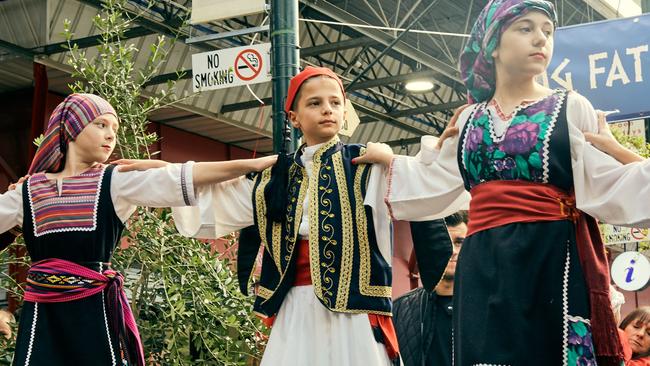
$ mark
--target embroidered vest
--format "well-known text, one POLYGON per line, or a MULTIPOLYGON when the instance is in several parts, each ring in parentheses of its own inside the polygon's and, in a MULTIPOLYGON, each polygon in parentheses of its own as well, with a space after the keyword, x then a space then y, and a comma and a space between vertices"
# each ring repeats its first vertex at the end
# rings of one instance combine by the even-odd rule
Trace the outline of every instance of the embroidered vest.
POLYGON ((554 185, 567 191, 573 186, 571 170, 568 130, 566 118, 566 108, 567 90, 555 90, 553 94, 528 105, 518 107, 515 111, 509 125, 500 136, 495 132, 492 115, 485 102, 469 107, 473 109, 461 135, 459 147, 459 167, 464 180, 466 189, 470 190, 478 184, 495 180, 517 180, 554 185))
POLYGON ((337 312, 391 314, 391 288, 392 276, 390 264, 385 261, 377 246, 371 209, 363 205, 370 168, 367 164, 353 165, 350 160, 362 154, 364 148, 359 145, 344 145, 336 139, 321 147, 314 155, 311 176, 309 178, 296 153, 289 171, 288 204, 285 223, 277 223, 267 218, 264 190, 271 177, 271 168, 258 175, 253 188, 253 204, 256 226, 264 249, 261 277, 254 310, 270 317, 277 312, 286 294, 292 285, 295 274, 295 250, 305 197, 309 194, 309 237, 311 278, 317 298, 329 309, 337 312))

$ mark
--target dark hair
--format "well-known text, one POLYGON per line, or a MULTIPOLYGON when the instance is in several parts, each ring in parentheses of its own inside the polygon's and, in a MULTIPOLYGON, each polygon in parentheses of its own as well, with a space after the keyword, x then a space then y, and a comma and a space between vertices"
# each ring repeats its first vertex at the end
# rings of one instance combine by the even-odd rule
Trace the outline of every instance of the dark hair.
POLYGON ((447 226, 452 227, 458 226, 462 223, 468 224, 468 211, 464 210, 461 210, 457 212, 444 218, 444 220, 447 226))
MULTIPOLYGON (((650 323, 650 306, 643 306, 636 309, 627 315, 620 323, 619 328, 623 330, 630 324, 637 321, 644 323, 650 323)), ((634 354, 632 359, 635 359, 650 356, 650 348, 644 352, 640 354, 634 354)))

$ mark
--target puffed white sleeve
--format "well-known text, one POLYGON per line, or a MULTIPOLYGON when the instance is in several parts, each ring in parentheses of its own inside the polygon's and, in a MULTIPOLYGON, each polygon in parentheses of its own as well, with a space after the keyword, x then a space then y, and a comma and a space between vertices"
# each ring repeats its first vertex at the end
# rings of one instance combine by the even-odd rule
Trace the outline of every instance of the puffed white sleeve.
MULTIPOLYGON (((431 136, 423 136, 421 140, 421 150, 415 157, 396 155, 388 173, 388 184, 386 198, 386 202, 393 218, 398 220, 421 221, 443 218, 461 209, 467 208, 471 196, 465 189, 459 169, 457 157, 458 152, 459 136, 452 137, 445 140, 439 152, 435 149, 435 139, 431 136)), ((461 132, 464 124, 469 118, 474 108, 469 106, 460 115, 458 119, 458 127, 461 132)))
POLYGON ((22 190, 23 184, 18 184, 15 190, 12 190, 0 195, 0 233, 3 233, 18 225, 23 225, 23 209, 22 190))
POLYGON ((185 207, 173 207, 172 211, 175 224, 179 232, 185 236, 200 238, 218 238, 251 225, 254 223, 253 215, 252 194, 254 182, 246 177, 240 177, 235 179, 198 188, 196 193, 197 205, 185 207))
POLYGON ((377 164, 373 164, 370 171, 363 205, 371 207, 376 240, 381 253, 387 263, 391 263, 392 259, 392 222, 388 208, 384 201, 387 190, 387 181, 386 179, 387 169, 381 165, 377 164))
POLYGON ((170 164, 165 167, 140 171, 120 172, 117 167, 113 170, 111 180, 111 197, 118 217, 124 222, 134 211, 136 206, 155 207, 168 207, 196 205, 196 196, 192 176, 193 161, 182 164, 170 164))
POLYGON ((579 209, 604 222, 619 225, 637 227, 650 227, 650 206, 646 200, 650 195, 650 160, 623 165, 610 156, 597 149, 585 140, 582 132, 597 132, 598 128, 597 115, 590 102, 584 96, 571 92, 567 101, 567 116, 571 149, 571 155, 576 204, 579 209))

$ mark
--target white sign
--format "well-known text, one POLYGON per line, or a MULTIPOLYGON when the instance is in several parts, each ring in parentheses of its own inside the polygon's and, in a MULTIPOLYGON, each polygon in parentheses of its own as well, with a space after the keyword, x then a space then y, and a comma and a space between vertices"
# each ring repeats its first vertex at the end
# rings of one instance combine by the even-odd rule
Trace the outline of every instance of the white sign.
POLYGON ((612 225, 606 224, 602 224, 601 231, 604 243, 608 245, 630 243, 646 241, 650 241, 649 230, 646 228, 632 228, 612 225))
POLYGON ((234 18, 257 13, 264 12, 266 7, 265 0, 239 0, 235 1, 229 0, 192 0, 191 24, 203 23, 215 20, 234 18))
POLYGON ((611 271, 611 275, 613 280, 618 287, 627 291, 637 291, 643 289, 650 279, 650 263, 644 255, 635 251, 629 251, 621 254, 616 257, 612 264, 611 271))
POLYGON ((358 126, 360 122, 360 120, 353 106, 352 102, 348 99, 346 99, 346 103, 345 107, 346 113, 346 117, 344 121, 341 129, 339 133, 346 136, 351 137, 358 126))
POLYGON ((192 82, 194 92, 227 88, 237 86, 267 82, 271 80, 270 67, 270 42, 256 45, 239 47, 196 54, 192 55, 192 82))

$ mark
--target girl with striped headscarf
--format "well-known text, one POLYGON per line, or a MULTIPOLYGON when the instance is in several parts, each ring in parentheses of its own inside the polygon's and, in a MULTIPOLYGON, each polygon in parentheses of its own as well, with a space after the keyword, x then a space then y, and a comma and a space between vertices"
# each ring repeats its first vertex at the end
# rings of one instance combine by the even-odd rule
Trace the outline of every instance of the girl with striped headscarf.
POLYGON ((620 366, 624 357, 610 305, 608 263, 595 218, 608 223, 650 228, 650 211, 643 197, 650 195, 650 165, 647 161, 624 165, 587 143, 583 133, 598 132, 597 116, 590 102, 576 92, 563 90, 550 90, 536 81, 536 77, 545 71, 552 56, 554 35, 557 21, 553 3, 540 0, 490 0, 479 16, 460 59, 460 69, 470 104, 455 116, 455 126, 461 134, 446 139, 437 147, 429 136, 422 137, 422 150, 417 157, 395 156, 387 146, 371 143, 363 162, 380 162, 390 167, 389 190, 386 201, 395 218, 404 220, 443 217, 467 204, 470 192, 469 231, 458 260, 454 296, 454 363, 461 366, 484 365, 581 365, 620 366))
POLYGON ((30 177, 23 184, 0 196, 0 233, 18 225, 22 226, 28 252, 33 262, 28 272, 25 298, 20 319, 14 365, 145 365, 144 354, 138 330, 122 287, 123 276, 110 268, 110 258, 121 236, 126 221, 138 205, 154 207, 182 206, 195 204, 195 187, 231 179, 249 172, 261 170, 274 163, 275 157, 221 162, 173 164, 143 172, 121 171, 105 163, 113 153, 119 124, 117 113, 109 103, 100 97, 92 94, 72 94, 56 107, 48 123, 44 138, 30 166, 30 177))

